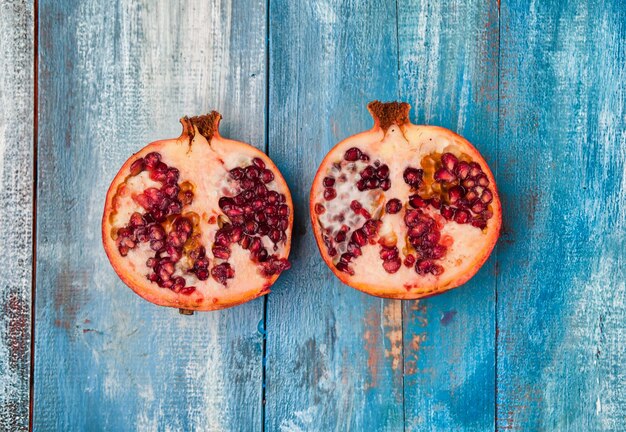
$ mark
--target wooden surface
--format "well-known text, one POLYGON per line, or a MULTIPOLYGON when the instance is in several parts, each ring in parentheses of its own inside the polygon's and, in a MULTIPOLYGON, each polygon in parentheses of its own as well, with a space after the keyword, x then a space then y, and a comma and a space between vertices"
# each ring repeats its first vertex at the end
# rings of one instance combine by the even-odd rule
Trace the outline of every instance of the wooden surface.
POLYGON ((626 8, 621 1, 424 0, 368 1, 213 0, 204 2, 69 0, 0 2, 0 150, 1 158, 0 255, 2 322, 0 329, 0 430, 33 430, 258 431, 485 431, 489 430, 626 431, 626 166, 626 8), (100 220, 106 187, 125 158, 148 142, 180 134, 179 117, 216 108, 224 114, 223 135, 251 143, 267 151, 285 175, 294 197, 296 222, 290 271, 282 276, 269 296, 229 310, 187 317, 141 300, 121 283, 108 263, 100 242, 100 220), (413 122, 442 125, 463 134, 478 147, 494 170, 503 199, 504 232, 488 263, 465 287, 420 302, 380 300, 340 285, 318 255, 307 216, 308 191, 318 163, 337 141, 372 126, 365 104, 372 99, 401 99, 413 104, 413 122))
POLYGON ((29 388, 31 345, 32 241, 34 185, 33 160, 34 138, 34 9, 32 4, 20 1, 0 2, 0 183, 0 250, 4 251, 0 255, 0 346, 0 430, 27 430, 29 421, 29 388))

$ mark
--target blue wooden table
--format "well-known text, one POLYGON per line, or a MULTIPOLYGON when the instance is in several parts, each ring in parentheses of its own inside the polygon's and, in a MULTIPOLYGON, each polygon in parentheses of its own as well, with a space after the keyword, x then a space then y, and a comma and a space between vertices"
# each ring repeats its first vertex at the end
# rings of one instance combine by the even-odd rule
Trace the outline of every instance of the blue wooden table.
POLYGON ((0 276, 0 429, 49 431, 483 431, 490 430, 626 431, 626 4, 621 0, 373 0, 218 0, 178 2, 163 0, 4 0, 0 2, 0 276), (269 153, 286 177, 294 198, 296 221, 290 271, 281 277, 270 295, 229 310, 188 316, 142 301, 121 283, 108 263, 100 241, 100 219, 107 186, 125 159, 147 142, 180 134, 179 117, 215 109, 223 113, 223 135, 252 143, 269 153), (319 258, 307 216, 308 191, 318 163, 335 142, 372 126, 365 104, 374 99, 411 102, 413 122, 445 126, 465 136, 479 148, 495 172, 503 201, 504 231, 493 255, 477 276, 460 289, 422 301, 392 301, 371 297, 341 285, 319 258))

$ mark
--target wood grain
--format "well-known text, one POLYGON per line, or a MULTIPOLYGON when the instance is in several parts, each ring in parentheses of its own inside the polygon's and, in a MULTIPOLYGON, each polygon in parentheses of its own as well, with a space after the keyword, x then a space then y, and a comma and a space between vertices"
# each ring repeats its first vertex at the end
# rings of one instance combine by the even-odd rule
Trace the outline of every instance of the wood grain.
POLYGON ((506 235, 500 245, 498 287, 498 429, 523 430, 622 431, 626 426, 626 320, 625 204, 626 116, 626 10, 622 1, 588 2, 545 2, 509 0, 502 2, 501 32, 499 184, 504 196, 506 235))
MULTIPOLYGON (((497 132, 498 110, 498 8, 496 1, 463 1, 451 0, 432 2, 421 0, 400 0, 398 4, 399 34, 399 70, 401 99, 412 104, 412 122, 444 126, 464 136, 478 148, 496 174, 498 141, 497 132)), ((442 295, 417 302, 404 302, 404 386, 406 431, 493 430, 495 410, 495 266, 496 252, 473 279, 461 288, 442 295)))
POLYGON ((222 135, 265 147, 265 2, 241 0, 178 4, 170 1, 40 1, 40 86, 38 232, 34 426, 36 430, 211 430, 261 430, 262 335, 256 330, 263 315, 262 299, 227 311, 183 316, 173 309, 159 308, 139 298, 121 283, 108 263, 99 238, 102 207, 109 182, 127 157, 151 140, 179 136, 181 115, 204 113, 214 108, 224 113, 222 135))
POLYGON ((397 96, 396 13, 394 2, 376 1, 369 2, 336 0, 301 3, 283 0, 272 0, 270 11, 269 153, 285 175, 293 193, 296 222, 291 260, 294 266, 278 282, 268 300, 267 317, 267 377, 265 426, 268 431, 360 430, 393 431, 403 429, 402 394, 401 303, 367 296, 341 284, 320 258, 312 233, 308 216, 309 190, 317 167, 330 148, 344 138, 373 126, 365 104, 374 99, 394 100, 397 96))
POLYGON ((8 1, 0 3, 0 64, 2 68, 0 75, 0 185, 0 251, 0 278, 3 282, 0 289, 0 430, 23 431, 28 430, 29 418, 29 394, 31 327, 33 182, 34 143, 33 139, 34 97, 34 9, 32 1, 8 1))

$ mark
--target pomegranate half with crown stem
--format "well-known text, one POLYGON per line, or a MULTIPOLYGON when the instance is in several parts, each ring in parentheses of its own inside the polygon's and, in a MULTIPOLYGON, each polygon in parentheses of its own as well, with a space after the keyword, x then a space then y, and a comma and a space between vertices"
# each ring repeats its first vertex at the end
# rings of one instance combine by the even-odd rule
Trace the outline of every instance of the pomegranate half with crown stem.
POLYGON ((179 138, 153 142, 128 159, 113 180, 107 194, 102 223, 103 244, 110 262, 121 279, 140 296, 155 304, 179 308, 184 311, 221 309, 243 303, 267 293, 282 271, 287 270, 293 222, 292 199, 283 177, 268 156, 250 145, 221 137, 218 131, 221 115, 214 111, 207 115, 180 119, 184 130, 179 138))
POLYGON ((337 144, 323 159, 312 185, 310 196, 310 215, 316 240, 324 261, 341 281, 354 288, 376 296, 404 299, 416 299, 440 293, 465 283, 477 272, 489 256, 499 236, 501 225, 501 206, 493 175, 483 157, 466 139, 443 127, 414 125, 409 122, 410 104, 397 102, 383 103, 376 101, 367 105, 375 124, 371 130, 352 136, 337 144))

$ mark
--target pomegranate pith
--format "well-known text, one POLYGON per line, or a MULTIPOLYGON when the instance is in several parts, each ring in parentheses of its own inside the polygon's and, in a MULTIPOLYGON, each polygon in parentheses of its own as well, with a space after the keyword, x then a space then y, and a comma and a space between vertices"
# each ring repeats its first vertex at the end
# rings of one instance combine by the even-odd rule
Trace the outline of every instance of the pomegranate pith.
POLYGON ((310 213, 315 235, 322 257, 338 278, 350 286, 377 296, 411 299, 427 296, 459 286, 471 278, 488 258, 498 238, 501 225, 501 206, 493 176, 483 157, 467 140, 442 127, 411 125, 408 117, 410 106, 405 103, 383 103, 376 101, 367 105, 374 119, 374 127, 369 131, 350 137, 336 145, 323 160, 312 185, 310 197, 310 213))
POLYGON ((242 303, 269 292, 269 288, 281 272, 289 268, 288 258, 293 222, 293 207, 290 194, 282 175, 267 156, 248 144, 222 138, 217 130, 221 116, 216 111, 204 116, 182 119, 183 133, 179 138, 151 143, 130 158, 122 167, 112 183, 107 194, 102 225, 103 243, 108 257, 121 279, 138 294, 155 304, 191 310, 215 310, 242 303))

